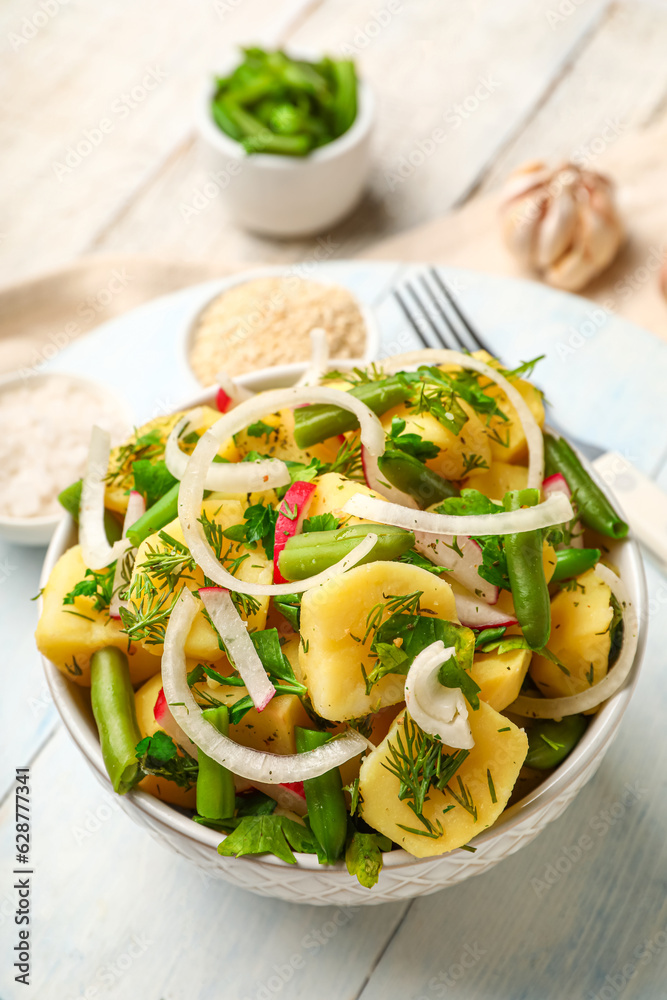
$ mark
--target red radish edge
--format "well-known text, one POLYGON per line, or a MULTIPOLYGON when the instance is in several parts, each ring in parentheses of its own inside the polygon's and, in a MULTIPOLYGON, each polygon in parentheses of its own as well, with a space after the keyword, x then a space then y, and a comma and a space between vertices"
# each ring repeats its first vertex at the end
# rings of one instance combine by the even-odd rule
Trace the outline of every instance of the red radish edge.
POLYGON ((280 555, 288 540, 301 532, 303 523, 307 515, 316 488, 316 484, 296 480, 289 488, 279 506, 274 537, 274 568, 273 583, 288 583, 279 571, 279 561, 280 555), (293 518, 283 512, 290 509, 297 511, 293 518))
POLYGON ((219 387, 216 396, 216 405, 218 410, 223 413, 229 409, 232 399, 224 389, 219 387))
POLYGON ((508 620, 495 623, 492 625, 485 624, 481 625, 468 625, 464 622, 460 622, 462 626, 469 628, 474 631, 483 631, 492 628, 510 627, 518 624, 517 619, 508 619, 508 620))
POLYGON ((543 491, 546 496, 555 492, 560 492, 565 493, 569 498, 571 495, 571 490, 564 476, 560 473, 556 473, 544 479, 542 486, 543 491))
POLYGON ((155 721, 159 723, 163 720, 165 713, 168 708, 163 688, 161 687, 154 706, 154 712, 153 712, 155 721))
POLYGON ((305 799, 305 793, 303 781, 295 781, 297 782, 281 783, 280 787, 283 787, 305 799))

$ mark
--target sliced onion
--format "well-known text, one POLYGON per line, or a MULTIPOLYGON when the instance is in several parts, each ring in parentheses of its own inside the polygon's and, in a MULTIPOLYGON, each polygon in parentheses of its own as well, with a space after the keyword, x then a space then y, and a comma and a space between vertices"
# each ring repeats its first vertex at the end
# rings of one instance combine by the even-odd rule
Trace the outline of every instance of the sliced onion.
POLYGON ((302 782, 297 782, 274 784, 269 784, 262 782, 255 782, 254 787, 275 800, 281 808, 288 810, 299 816, 304 816, 307 812, 307 805, 302 782))
MULTIPOLYGON (((123 572, 124 564, 128 558, 128 551, 133 548, 127 537, 127 530, 145 513, 146 505, 143 495, 133 489, 129 495, 127 508, 123 525, 123 537, 126 541, 125 552, 117 559, 112 588, 112 596, 109 608, 109 616, 113 619, 120 619, 119 609, 127 606, 127 600, 121 600, 120 591, 125 581, 123 572)), ((130 556, 131 560, 134 563, 134 556, 130 556)))
POLYGON ((436 565, 446 567, 448 574, 488 604, 495 604, 499 596, 499 588, 491 584, 479 575, 479 568, 483 563, 481 547, 475 540, 466 536, 458 536, 448 535, 436 536, 422 532, 415 532, 415 547, 417 551, 436 565))
POLYGON ((276 691, 249 636, 247 623, 241 619, 232 601, 228 590, 221 588, 200 588, 199 594, 213 624, 220 636, 230 659, 243 681, 256 709, 261 712, 269 703, 275 695, 276 691))
MULTIPOLYGON (((179 491, 179 517, 186 544, 195 560, 209 578, 219 585, 246 594, 261 596, 303 592, 339 574, 357 563, 373 547, 368 545, 370 534, 342 560, 316 576, 302 581, 269 585, 237 580, 219 562, 204 535, 199 520, 207 472, 221 442, 242 430, 251 422, 276 410, 305 403, 325 403, 339 406, 354 413, 360 423, 362 443, 374 454, 382 454, 385 444, 385 436, 381 423, 371 410, 348 393, 333 389, 308 387, 272 390, 241 404, 230 413, 223 416, 200 438, 190 459, 179 491)), ((235 466, 226 464, 221 467, 227 472, 235 466)))
MULTIPOLYGON (((206 473, 205 490, 235 493, 261 491, 284 486, 290 482, 290 474, 284 462, 272 459, 250 462, 228 463, 212 463, 206 473)), ((165 449, 165 462, 170 473, 177 479, 182 480, 185 474, 190 456, 179 448, 179 438, 190 429, 197 426, 201 419, 201 407, 184 416, 178 421, 167 438, 165 449)))
POLYGON ((638 619, 625 585, 618 576, 599 562, 595 568, 596 575, 608 585, 623 610, 624 631, 622 648, 618 659, 612 669, 598 683, 578 694, 556 698, 533 698, 521 695, 507 710, 524 717, 556 719, 590 710, 595 708, 614 694, 623 686, 632 668, 638 644, 638 619))
POLYGON ((221 412, 226 412, 236 406, 248 399, 252 398, 254 394, 245 387, 239 384, 225 371, 221 369, 216 376, 216 381, 219 387, 219 390, 216 397, 216 401, 218 408, 221 412))
POLYGON ((484 375, 499 386, 515 409, 525 435, 529 454, 529 461, 527 485, 530 489, 541 487, 544 474, 544 445, 542 432, 529 407, 521 395, 508 379, 496 369, 484 362, 457 351, 434 349, 427 349, 403 354, 391 358, 388 363, 382 361, 382 369, 388 373, 395 373, 404 369, 408 366, 453 364, 465 369, 472 370, 484 375))
POLYGON ((313 750, 302 754, 280 755, 255 750, 239 745, 219 732, 205 719, 187 683, 187 667, 185 653, 185 642, 198 609, 198 603, 188 588, 184 587, 171 613, 165 634, 162 670, 163 685, 168 704, 175 720, 198 747, 210 757, 236 774, 249 780, 275 784, 296 782, 319 776, 362 753, 366 747, 366 741, 357 733, 352 731, 313 750))
POLYGON ((104 568, 123 555, 128 543, 122 539, 110 546, 106 534, 104 520, 105 485, 110 455, 110 435, 95 424, 92 429, 90 444, 82 486, 79 522, 79 538, 83 560, 87 568, 97 570, 104 568))
POLYGON ((311 354, 309 366, 295 385, 300 386, 318 385, 327 370, 329 361, 329 350, 326 332, 321 326, 310 330, 311 354))
MULTIPOLYGON (((570 488, 564 476, 560 473, 556 473, 546 478, 542 485, 542 490, 545 497, 553 496, 554 494, 561 493, 571 499, 572 493, 570 488)), ((584 528, 578 519, 572 526, 570 534, 570 546, 576 548, 582 548, 584 528)))
POLYGON ((563 494, 556 494, 538 505, 513 511, 501 511, 497 513, 476 515, 447 515, 428 511, 412 510, 390 502, 358 493, 353 495, 343 506, 343 512, 379 523, 395 525, 406 529, 440 536, 447 534, 458 536, 514 534, 558 524, 571 519, 573 515, 571 503, 563 494))
POLYGON ((474 742, 468 720, 467 704, 460 688, 447 688, 438 681, 438 669, 455 654, 455 647, 445 647, 442 641, 438 640, 427 647, 418 654, 409 669, 405 683, 405 699, 408 712, 417 725, 425 732, 438 738, 448 746, 461 749, 472 749, 474 742))
POLYGON ((156 700, 154 708, 154 716, 155 720, 163 731, 169 735, 175 743, 179 745, 192 757, 196 760, 198 759, 198 749, 176 722, 169 708, 164 692, 164 688, 160 688, 160 691, 156 700))
POLYGON ((411 509, 419 509, 418 504, 411 496, 395 487, 382 477, 377 460, 362 444, 361 451, 362 469, 367 486, 379 495, 395 503, 411 509))
POLYGON ((452 589, 454 594, 457 616, 461 624, 472 629, 478 630, 487 628, 516 625, 518 619, 497 608, 492 607, 473 594, 454 584, 452 589))

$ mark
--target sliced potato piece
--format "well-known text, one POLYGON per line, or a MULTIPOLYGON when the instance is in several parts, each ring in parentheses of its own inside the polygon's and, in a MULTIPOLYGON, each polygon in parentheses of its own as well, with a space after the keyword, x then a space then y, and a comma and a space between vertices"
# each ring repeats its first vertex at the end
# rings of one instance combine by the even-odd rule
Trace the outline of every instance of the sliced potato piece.
MULTIPOLYGON (((363 641, 368 625, 368 617, 375 608, 386 603, 387 597, 422 592, 420 613, 457 622, 454 598, 450 585, 426 570, 406 564, 393 562, 374 562, 357 567, 304 594, 301 611, 302 648, 299 655, 299 664, 316 712, 327 720, 342 721, 366 715, 388 705, 397 704, 403 700, 404 677, 392 674, 385 676, 366 694, 363 670, 370 674, 377 659, 370 651, 372 633, 363 641)), ((389 616, 386 606, 381 620, 389 616)))
POLYGON ((607 674, 611 641, 610 628, 613 612, 610 604, 611 590, 591 569, 572 582, 571 588, 560 590, 551 603, 551 634, 547 647, 569 671, 568 675, 556 664, 538 654, 534 654, 529 674, 546 697, 557 697, 578 693, 595 684, 607 674))
MULTIPOLYGON (((162 675, 158 673, 143 685, 135 694, 135 702, 138 725, 142 738, 153 735, 161 728, 155 720, 154 709, 157 698, 162 687, 162 675)), ((186 790, 173 781, 156 777, 151 774, 143 778, 138 787, 163 801, 185 808, 196 809, 196 785, 186 790)))
POLYGON ((388 411, 381 418, 382 426, 388 431, 391 427, 393 416, 398 417, 406 421, 405 433, 418 434, 421 438, 438 446, 441 450, 436 457, 427 461, 426 465, 445 479, 452 480, 459 480, 465 475, 466 459, 475 454, 489 466, 491 461, 491 452, 485 427, 474 410, 464 400, 457 400, 469 418, 458 435, 445 427, 429 412, 415 414, 407 404, 401 404, 388 411))
POLYGON ((343 507, 351 497, 358 493, 378 499, 378 494, 370 490, 365 484, 348 479, 337 473, 332 472, 325 474, 318 478, 315 491, 313 492, 308 513, 310 517, 327 513, 332 513, 338 516, 348 524, 364 523, 364 519, 352 516, 343 512, 343 507))
POLYGON ((471 676, 480 687, 479 698, 500 712, 514 701, 518 695, 530 664, 532 652, 528 650, 516 649, 501 654, 497 653, 475 653, 471 676))
POLYGON ((493 460, 489 469, 479 469, 469 475, 464 482, 464 487, 476 489, 488 497, 501 503, 506 492, 525 489, 527 484, 528 471, 527 467, 520 465, 514 465, 507 462, 493 460))
MULTIPOLYGON (((423 812, 436 830, 441 823, 443 834, 435 838, 407 831, 404 827, 419 831, 423 827, 406 800, 399 800, 399 779, 384 765, 391 764, 390 746, 397 747, 399 734, 405 748, 406 744, 405 725, 407 717, 408 733, 414 724, 404 712, 398 716, 385 740, 361 764, 359 788, 362 802, 361 811, 366 822, 417 857, 427 857, 442 854, 465 845, 476 835, 493 824, 503 811, 512 791, 528 749, 526 733, 482 701, 478 710, 469 712, 470 725, 475 744, 447 787, 442 792, 431 787, 423 812), (459 802, 467 794, 469 809, 459 802)), ((443 752, 453 755, 458 751, 443 745, 443 752)))
POLYGON ((90 658, 94 652, 106 646, 115 646, 127 654, 132 684, 139 684, 160 670, 160 657, 155 650, 143 648, 139 643, 133 643, 128 647, 128 639, 119 621, 108 618, 107 611, 96 611, 93 607, 93 598, 83 596, 75 598, 73 604, 63 605, 63 599, 85 576, 86 568, 79 545, 66 551, 54 566, 43 594, 43 609, 36 629, 35 638, 40 652, 71 680, 85 687, 90 687, 90 658))
POLYGON ((299 448, 294 438, 294 414, 292 409, 285 409, 267 415, 253 426, 253 435, 246 429, 236 434, 235 439, 240 455, 244 456, 253 451, 278 459, 309 463, 314 456, 324 462, 332 462, 336 456, 341 443, 337 436, 305 449, 299 448), (258 424, 264 424, 266 431, 258 424))

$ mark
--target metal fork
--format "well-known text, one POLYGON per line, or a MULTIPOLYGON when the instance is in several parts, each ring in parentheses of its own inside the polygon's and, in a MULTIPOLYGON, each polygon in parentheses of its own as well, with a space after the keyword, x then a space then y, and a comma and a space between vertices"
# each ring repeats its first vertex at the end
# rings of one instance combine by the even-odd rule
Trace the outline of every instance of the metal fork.
MULTIPOLYGON (((415 280, 403 282, 401 288, 394 289, 394 297, 421 342, 427 348, 443 348, 469 352, 483 350, 497 358, 497 353, 485 341, 466 316, 435 267, 430 267, 415 280), (430 342, 424 331, 424 326, 428 327, 436 343, 430 342)), ((591 443, 575 438, 568 432, 567 437, 584 456, 592 461, 605 453, 603 449, 591 443)), ((549 406, 545 404, 548 425, 559 434, 565 434, 555 418, 549 406)))
MULTIPOLYGON (((665 519, 667 496, 657 485, 617 452, 610 452, 563 431, 547 405, 547 420, 550 428, 565 436, 578 451, 589 460, 598 476, 619 497, 628 520, 637 538, 667 567, 667 523, 665 519)), ((496 358, 498 353, 491 349, 464 313, 435 267, 429 267, 414 280, 403 281, 400 288, 394 288, 395 299, 422 344, 427 348, 442 348, 466 351, 484 350, 496 358)))

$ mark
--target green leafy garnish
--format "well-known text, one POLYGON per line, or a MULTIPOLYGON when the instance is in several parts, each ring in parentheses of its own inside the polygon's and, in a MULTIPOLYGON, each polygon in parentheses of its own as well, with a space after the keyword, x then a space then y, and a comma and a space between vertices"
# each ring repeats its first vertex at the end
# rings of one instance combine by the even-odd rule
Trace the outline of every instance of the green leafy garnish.
POLYGON ((218 847, 218 853, 223 856, 231 856, 240 857, 245 855, 272 854, 291 865, 297 863, 293 851, 308 853, 318 853, 314 838, 305 826, 285 816, 278 816, 273 815, 248 815, 243 817, 236 827, 218 847))
POLYGON ((275 527, 278 515, 277 511, 268 504, 259 503, 247 507, 244 513, 244 523, 231 526, 222 533, 224 537, 235 542, 243 542, 248 548, 255 548, 258 542, 262 544, 268 559, 273 559, 274 549, 275 527))
POLYGON ((146 502, 146 506, 149 507, 164 495, 177 483, 177 479, 171 474, 163 460, 153 462, 148 459, 141 459, 132 463, 132 470, 134 478, 134 489, 143 495, 146 502))
POLYGON ((63 598, 62 605, 74 605, 76 597, 87 597, 93 599, 93 610, 102 611, 108 609, 113 595, 113 586, 116 564, 115 562, 108 567, 99 571, 87 569, 83 580, 79 581, 63 598))
POLYGON ((178 786, 187 790, 196 783, 198 768, 197 762, 179 746, 164 732, 159 730, 152 736, 147 736, 136 745, 136 756, 144 773, 175 782, 178 786))
MULTIPOLYGON (((473 540, 478 543, 482 551, 482 564, 478 570, 479 576, 493 585, 502 589, 511 590, 502 535, 496 536, 475 536, 473 540)), ((491 500, 478 490, 467 488, 463 488, 460 496, 445 499, 436 509, 438 513, 454 515, 472 515, 500 513, 504 510, 503 506, 491 500)))
POLYGON ((370 888, 377 883, 379 875, 383 865, 382 853, 378 843, 378 835, 369 833, 356 832, 347 844, 345 856, 346 866, 350 875, 356 876, 360 884, 366 888, 370 888))
POLYGON ((123 485, 125 478, 131 473, 133 464, 142 460, 154 460, 163 456, 164 452, 164 444, 160 430, 155 428, 141 435, 135 427, 134 435, 131 439, 116 450, 112 460, 113 464, 108 471, 106 479, 109 484, 123 485))
POLYGON ((405 433, 406 421, 400 417, 393 416, 391 428, 388 435, 391 442, 396 449, 413 456, 421 461, 436 458, 440 451, 439 447, 432 442, 424 440, 418 433, 405 433))
POLYGON ((266 436, 267 440, 273 434, 278 433, 278 428, 272 426, 261 420, 260 420, 248 426, 247 431, 248 436, 259 438, 266 436))
POLYGON ((410 549, 399 557, 398 561, 410 564, 426 570, 438 576, 448 571, 446 566, 437 566, 425 557, 415 549, 410 549))
POLYGON ((303 532, 315 532, 333 530, 337 530, 340 526, 340 518, 332 513, 325 513, 306 518, 303 523, 303 532))

